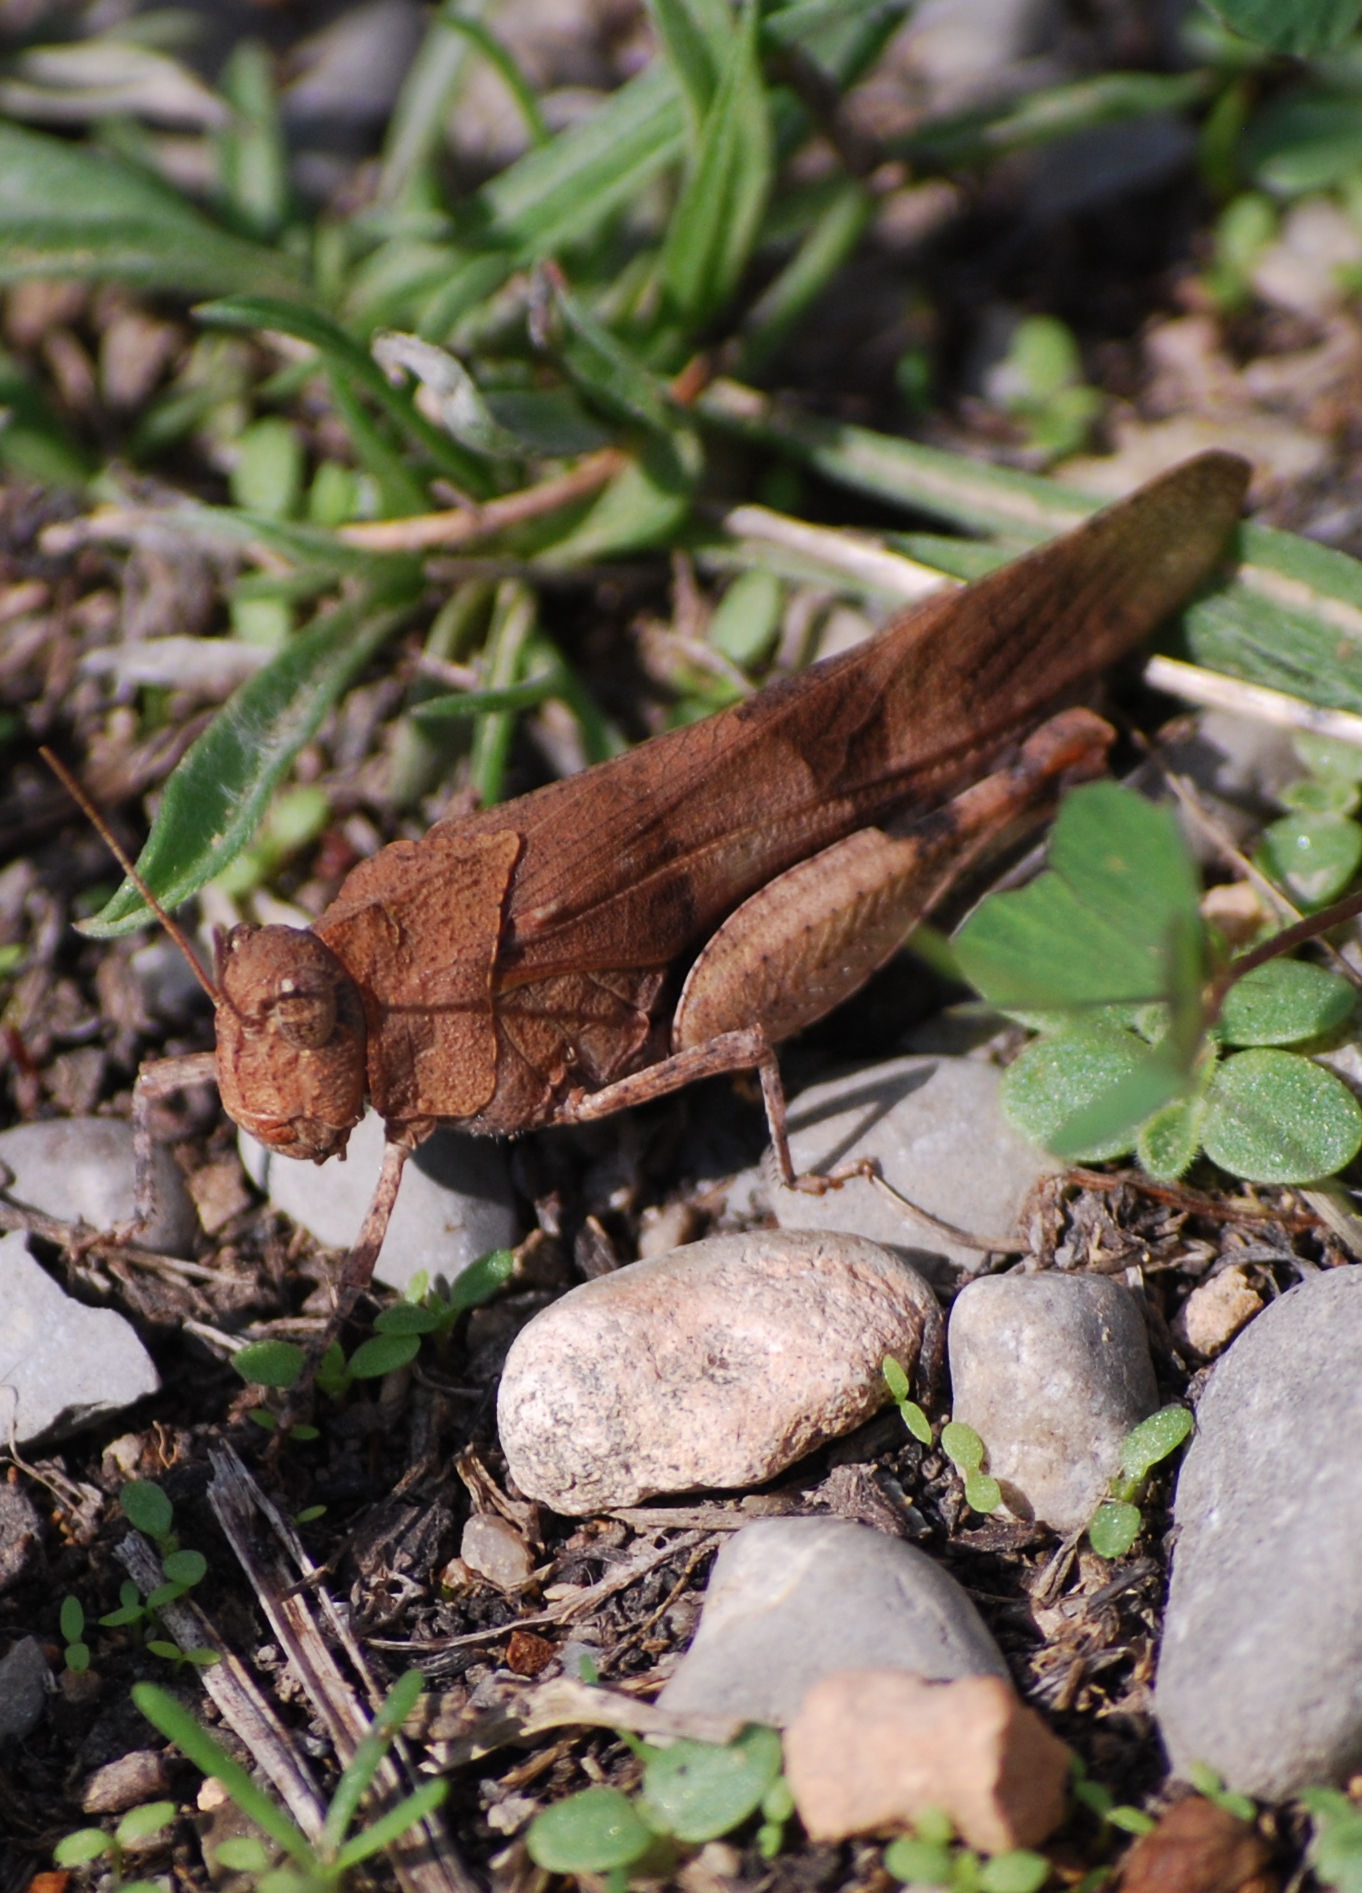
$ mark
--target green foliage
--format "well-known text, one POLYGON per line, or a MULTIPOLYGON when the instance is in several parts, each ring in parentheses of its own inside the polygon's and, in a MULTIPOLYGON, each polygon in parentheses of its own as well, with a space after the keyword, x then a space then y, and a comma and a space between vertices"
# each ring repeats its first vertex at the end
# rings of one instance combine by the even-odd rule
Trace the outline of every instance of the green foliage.
POLYGON ((89 1670, 90 1651, 84 1640, 85 1616, 82 1604, 73 1594, 63 1599, 60 1609, 59 1626, 65 1648, 64 1659, 66 1669, 76 1674, 89 1670))
POLYGON ((1302 1806, 1312 1815, 1314 1824, 1309 1850, 1309 1861, 1320 1884, 1338 1889, 1338 1893, 1362 1893, 1362 1809, 1347 1795, 1336 1789, 1320 1786, 1303 1789, 1298 1798, 1302 1806))
POLYGON ((1219 1774, 1205 1762, 1193 1761, 1187 1768, 1187 1778, 1202 1796, 1239 1820, 1251 1822, 1256 1818, 1256 1808, 1250 1797, 1227 1790, 1219 1774))
POLYGON ((1037 1893, 1050 1877, 1050 1862, 1042 1855, 1019 1848, 981 1859, 978 1853, 957 1842, 951 1820, 940 1810, 924 1809, 917 1815, 913 1833, 891 1841, 883 1856, 884 1869, 894 1878, 909 1885, 948 1886, 955 1893, 1037 1893))
POLYGON ((1233 32, 1277 52, 1306 56, 1339 46, 1355 28, 1362 9, 1362 0, 1208 0, 1214 11, 1233 32))
POLYGON ((123 1875, 129 1851, 158 1838, 176 1819, 175 1803, 162 1801, 138 1805, 124 1812, 111 1834, 97 1828, 78 1830, 64 1837, 53 1850, 54 1863, 59 1868, 75 1868, 107 1858, 120 1893, 156 1893, 154 1883, 124 1880, 123 1875))
POLYGON ((123 1487, 119 1495, 120 1508, 135 1528, 153 1539, 161 1548, 170 1545, 173 1525, 173 1509, 170 1501, 160 1487, 151 1481, 131 1480, 123 1487))
POLYGON ((1096 1816, 1103 1828, 1114 1827, 1136 1835, 1152 1832, 1156 1825, 1155 1819, 1140 1809, 1127 1805, 1117 1805, 1111 1791, 1102 1784, 1089 1778, 1082 1758, 1076 1752, 1071 1755, 1072 1794, 1076 1803, 1096 1816))
POLYGON ((990 377, 990 393, 1023 425, 1025 444, 1048 461, 1072 454, 1083 446, 1103 404, 1099 391, 1083 383, 1081 359, 1074 336, 1064 323, 1052 316, 1034 316, 1019 322, 1004 360, 990 377))
POLYGON ((997 1480, 983 1470, 985 1457, 985 1443, 974 1430, 965 1424, 951 1420, 942 1427, 940 1441, 942 1449, 961 1474, 966 1501, 974 1511, 987 1515, 996 1510, 1002 1502, 1002 1492, 997 1480))
POLYGON ((1193 1430, 1194 1422, 1189 1409, 1172 1404, 1155 1412, 1131 1431, 1121 1446, 1119 1473, 1111 1480, 1111 1496, 1099 1506, 1087 1533, 1091 1546, 1099 1555, 1111 1559, 1123 1556, 1132 1548, 1143 1527, 1143 1517, 1138 1503, 1152 1469, 1177 1450, 1193 1430))
POLYGON ((666 1748, 630 1741, 643 1764, 643 1780, 637 1801, 616 1788, 590 1787, 538 1813, 527 1832, 527 1848, 536 1865, 556 1873, 610 1873, 630 1877, 648 1877, 667 1872, 677 1844, 692 1847, 731 1831, 760 1810, 765 1818, 760 1839, 768 1858, 778 1849, 780 1828, 794 1809, 781 1774, 781 1742, 777 1731, 753 1725, 724 1747, 681 1739, 666 1748))
POLYGON ((912 1400, 909 1380, 901 1363, 893 1356, 886 1356, 882 1364, 882 1373, 891 1395, 897 1405, 909 1433, 921 1443, 929 1446, 934 1442, 931 1423, 921 1406, 912 1400))
POLYGON ((194 1716, 169 1693, 151 1684, 136 1684, 131 1694, 143 1715, 205 1774, 220 1779, 241 1811, 275 1844, 274 1857, 259 1841, 227 1842, 230 1853, 217 1855, 223 1867, 266 1875, 267 1893, 337 1893, 353 1868, 383 1850, 434 1811, 444 1799, 447 1783, 433 1780, 351 1832, 391 1741, 416 1704, 423 1680, 419 1671, 410 1671, 393 1687, 339 1779, 318 1841, 313 1843, 194 1716))
POLYGON ((1170 813, 1111 783, 1075 791, 1063 805, 1051 839, 1051 868, 1028 887, 984 901, 954 940, 960 967, 985 998, 1043 1030, 1003 1074, 1003 1109, 1026 1134, 1071 1160, 1096 1161, 1136 1150, 1146 1171, 1170 1180, 1183 1174, 1200 1148, 1229 1172, 1259 1182, 1308 1182, 1336 1173, 1362 1146, 1362 1110, 1339 1080, 1307 1058, 1278 1048, 1316 1041, 1352 1019, 1356 995, 1346 981, 1313 965, 1275 959, 1236 975, 1233 962, 1221 969, 1218 999, 1207 1001, 1214 944, 1199 914, 1196 874, 1170 813))

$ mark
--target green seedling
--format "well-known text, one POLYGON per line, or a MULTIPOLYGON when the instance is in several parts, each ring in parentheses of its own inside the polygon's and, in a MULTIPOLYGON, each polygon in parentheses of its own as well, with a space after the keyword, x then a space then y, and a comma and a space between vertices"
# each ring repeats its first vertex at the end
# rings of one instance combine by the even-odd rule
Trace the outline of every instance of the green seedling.
POLYGON ((1258 259, 1276 235, 1279 214, 1269 198, 1259 192, 1244 192, 1235 196, 1222 212, 1215 226, 1213 262, 1201 279, 1204 287, 1217 306, 1228 313, 1241 309, 1253 299, 1252 272, 1258 259))
POLYGON ((1101 1504, 1087 1532, 1091 1546, 1099 1555, 1109 1559, 1122 1557, 1131 1549, 1144 1524, 1138 1502, 1152 1469, 1173 1453, 1191 1433, 1195 1424, 1190 1410, 1178 1405, 1170 1405, 1150 1416, 1128 1434, 1121 1447, 1120 1471, 1111 1482, 1110 1497, 1101 1504))
POLYGON ((612 1893, 622 1893, 631 1880, 671 1874, 680 1850, 726 1835, 760 1810, 759 1848, 768 1860, 780 1850, 784 1824, 793 1812, 793 1799, 781 1773, 781 1742, 776 1730, 752 1725, 732 1743, 721 1747, 682 1739, 663 1749, 624 1734, 622 1738, 643 1764, 643 1780, 637 1797, 604 1785, 589 1788, 538 1813, 527 1832, 527 1848, 535 1864, 554 1874, 603 1874, 612 1893))
POLYGON ((961 971, 984 997, 1041 1034, 1005 1072, 1001 1093, 1005 1112, 1029 1136, 1070 1160, 1093 1161, 1135 1150, 1145 1171, 1165 1181, 1178 1178, 1201 1150, 1232 1175, 1267 1183, 1308 1183, 1335 1174, 1362 1148, 1362 1108, 1341 1082, 1307 1055, 1285 1047, 1311 1044, 1346 1027, 1356 1000, 1349 983, 1315 965, 1280 957, 1352 910, 1356 896, 1230 960, 1200 914, 1198 877, 1170 811, 1110 782, 1078 789, 1064 803, 1052 836, 1049 871, 1025 888, 986 900, 954 938, 961 971))
POLYGON ((117 1893, 162 1893, 155 1881, 123 1879, 128 1853, 161 1835, 177 1817, 174 1802, 162 1801, 136 1806, 123 1814, 111 1834, 99 1828, 86 1828, 67 1835, 55 1847, 53 1857, 57 1868, 71 1869, 98 1861, 108 1861, 117 1893))
POLYGON ((442 1780, 429 1782, 352 1833, 361 1806, 394 1737, 416 1704, 423 1680, 419 1672, 411 1670, 394 1685, 337 1784, 319 1840, 313 1843, 207 1730, 171 1694, 151 1684, 134 1685, 132 1695, 140 1711, 204 1773, 221 1781, 239 1808, 262 1832, 266 1839, 246 1837, 224 1841, 216 1850, 216 1864, 223 1869, 252 1875, 261 1893, 338 1893, 354 1867, 383 1850, 424 1819, 444 1800, 447 1784, 442 1780))
POLYGON ((931 1423, 922 1407, 912 1399, 908 1377, 901 1363, 894 1356, 886 1356, 882 1364, 882 1374, 909 1433, 922 1444, 931 1446, 934 1438, 931 1423))
POLYGON ((1308 1852, 1308 1861, 1321 1885, 1338 1889, 1338 1893, 1362 1893, 1362 1808, 1346 1794, 1331 1787, 1317 1786, 1304 1789, 1297 1799, 1312 1816, 1314 1825, 1308 1852))
POLYGON ((1070 1765, 1073 1797, 1076 1803, 1095 1815, 1103 1829, 1116 1828, 1136 1836, 1152 1832, 1157 1824, 1153 1817, 1137 1807, 1116 1803, 1113 1793, 1102 1784, 1089 1778, 1082 1758, 1074 1752, 1070 1765))
POLYGON ((90 1649, 84 1640, 85 1614, 79 1599, 71 1594, 63 1599, 59 1616, 59 1626, 65 1648, 64 1656, 65 1668, 74 1673, 84 1673, 90 1667, 90 1649))
POLYGON ((1050 461, 1080 450, 1103 406, 1100 393, 1083 382, 1081 357, 1074 336, 1064 323, 1051 316, 1034 316, 1019 322, 1004 360, 991 372, 989 392, 1022 426, 1026 446, 1050 461))
MULTIPOLYGON (((160 1487, 151 1481, 133 1480, 124 1486, 120 1494, 120 1507, 135 1528, 153 1541, 160 1555, 164 1582, 143 1598, 136 1584, 126 1579, 120 1587, 120 1608, 99 1619, 103 1627, 151 1629, 158 1609, 179 1599, 201 1582, 207 1571, 207 1560, 201 1552, 182 1549, 175 1534, 172 1504, 160 1487)), ((173 1662, 177 1670, 186 1664, 207 1668, 220 1660, 218 1653, 207 1647, 186 1651, 165 1640, 147 1639, 145 1646, 150 1652, 173 1662)))
POLYGON ((401 1300, 383 1311, 374 1321, 376 1336, 409 1349, 404 1358, 414 1358, 422 1338, 428 1336, 439 1354, 445 1353, 461 1315, 488 1302, 511 1279, 515 1268, 515 1253, 508 1248, 492 1251, 466 1267, 450 1285, 440 1276, 432 1287, 424 1270, 413 1276, 401 1300))
POLYGON ((973 1511, 988 1515, 1002 1504, 1002 1491, 997 1480, 983 1470, 985 1455, 985 1445, 978 1433, 963 1423, 951 1421, 942 1426, 940 1441, 942 1449, 961 1474, 966 1501, 973 1511))
POLYGON ((958 1841, 950 1817, 939 1809, 923 1809, 914 1820, 912 1835, 896 1839, 885 1849, 883 1868, 898 1881, 912 1885, 948 1887, 952 1893, 1037 1893, 1050 1876, 1050 1863, 1044 1856, 1027 1850, 1013 1850, 984 1858, 958 1841))
POLYGON ((1224 1811, 1245 1822, 1252 1822, 1256 1817, 1256 1808, 1252 1798, 1227 1789, 1222 1778, 1210 1765, 1200 1761, 1195 1761, 1188 1765, 1187 1778, 1202 1796, 1224 1811))

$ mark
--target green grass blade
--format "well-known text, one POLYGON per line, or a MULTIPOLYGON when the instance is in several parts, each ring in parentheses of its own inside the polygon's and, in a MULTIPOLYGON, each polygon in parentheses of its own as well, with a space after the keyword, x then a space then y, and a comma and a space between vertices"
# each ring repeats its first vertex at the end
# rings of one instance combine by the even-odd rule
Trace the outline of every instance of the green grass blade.
POLYGON ((794 326, 818 298, 851 255, 874 214, 874 205, 863 185, 858 180, 847 180, 801 243, 797 251, 752 308, 744 324, 746 335, 742 357, 742 373, 756 373, 769 361, 794 326))
POLYGON ((337 1866, 343 1871, 390 1845, 441 1805, 447 1794, 448 1783, 442 1779, 425 1784, 397 1805, 368 1824, 364 1830, 339 1851, 337 1866))
POLYGON ((516 711, 535 707, 559 693, 558 677, 550 676, 496 689, 475 689, 430 699, 417 704, 410 713, 416 721, 457 719, 503 711, 516 711))
POLYGON ((551 136, 536 94, 510 52, 481 22, 454 11, 446 10, 442 16, 443 24, 466 39, 494 69, 513 99, 524 121, 533 147, 537 148, 549 143, 551 136))
MULTIPOLYGON (((167 907, 178 905, 223 869, 250 841, 274 791, 295 758, 356 675, 410 613, 411 603, 363 597, 343 604, 293 639, 268 665, 240 688, 168 778, 152 832, 138 862, 139 871, 167 907)), ((135 931, 151 918, 139 892, 126 881, 98 915, 81 924, 89 937, 112 938, 135 931)))
POLYGON ((1035 147, 1099 126, 1170 112, 1183 112, 1206 96, 1214 82, 1209 72, 1197 71, 1178 74, 1112 72, 1030 92, 1002 107, 986 107, 925 123, 891 146, 896 155, 948 168, 988 162, 1013 151, 1035 147))
POLYGON ((257 1787, 250 1775, 170 1692, 148 1682, 133 1685, 132 1696, 141 1713, 169 1740, 173 1742, 204 1774, 221 1780, 240 1809, 303 1866, 311 1865, 313 1856, 308 1841, 284 1811, 257 1787))
POLYGON ((432 458, 439 468, 478 498, 490 497, 492 490, 486 466, 418 413, 407 391, 394 387, 364 347, 343 329, 318 311, 300 308, 265 297, 238 296, 198 306, 195 313, 200 320, 215 326, 245 331, 280 330, 314 346, 333 375, 364 391, 401 431, 432 458))
POLYGON ((650 0, 649 10, 664 51, 678 82, 686 107, 692 148, 696 146, 705 117, 711 106, 718 81, 718 47, 709 39, 685 0, 650 0))
POLYGON ((632 203, 646 184, 684 154, 685 113, 671 70, 660 60, 616 91, 593 118, 556 136, 549 145, 526 155, 482 188, 475 204, 484 245, 509 251, 524 264, 553 254, 599 227, 605 219, 632 203))
MULTIPOLYGON (((520 581, 506 580, 498 589, 487 645, 488 690, 499 691, 518 684, 537 616, 537 596, 520 581)), ((507 709, 482 714, 475 725, 470 762, 470 777, 483 806, 491 806, 502 799, 505 772, 514 733, 516 711, 507 709)))
POLYGON ((431 167, 443 147, 449 111, 469 60, 470 45, 451 25, 452 20, 479 20, 487 12, 487 0, 450 0, 434 16, 404 80, 389 123, 382 156, 377 193, 379 203, 390 206, 399 202, 431 167))
POLYGON ((668 227, 658 274, 667 300, 679 319, 691 326, 703 324, 724 305, 735 290, 755 242, 772 179, 773 147, 770 112, 758 52, 758 9, 755 0, 748 0, 703 128, 692 172, 668 227))
POLYGON ((297 266, 283 253, 224 231, 156 179, 86 147, 0 121, 0 285, 35 276, 101 279, 201 294, 244 291, 300 300, 308 294, 297 266))

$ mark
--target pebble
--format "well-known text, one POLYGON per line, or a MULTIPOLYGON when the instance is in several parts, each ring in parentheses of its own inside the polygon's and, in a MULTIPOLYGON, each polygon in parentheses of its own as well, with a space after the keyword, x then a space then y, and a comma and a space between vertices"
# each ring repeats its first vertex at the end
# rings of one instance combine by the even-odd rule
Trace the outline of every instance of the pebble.
POLYGON ((836 1519, 804 1517, 760 1520, 739 1530, 723 1547, 713 1568, 696 1637, 658 1699, 665 1708, 718 1714, 781 1727, 792 1721, 812 1687, 833 1672, 849 1669, 908 1672, 931 1681, 951 1681, 974 1674, 1008 1678, 1004 1659, 963 1588, 921 1550, 862 1525, 836 1519))
POLYGON ((2 1482, 0 1486, 0 1594, 13 1587, 24 1574, 42 1542, 42 1521, 30 1498, 18 1485, 2 1482))
POLYGON ((69 1297, 29 1254, 25 1233, 17 1230, 0 1239, 0 1438, 9 1438, 12 1425, 19 1445, 49 1434, 61 1437, 80 1431, 159 1389, 155 1366, 129 1323, 113 1309, 87 1307, 69 1297))
MULTIPOLYGON (((979 1059, 915 1054, 851 1072, 809 1088, 792 1101, 789 1114, 791 1155, 797 1173, 824 1172, 861 1158, 875 1158, 886 1181, 904 1197, 943 1222, 1004 1250, 1018 1245, 1024 1205, 1038 1182, 1059 1170, 1056 1160, 1027 1141, 1004 1117, 997 1098, 999 1069, 979 1059)), ((765 1194, 782 1228, 839 1230, 860 1235, 895 1250, 931 1278, 945 1262, 973 1273, 984 1264, 985 1250, 961 1244, 897 1209, 867 1178, 855 1178, 819 1197, 779 1186, 769 1171, 765 1194)))
POLYGON ((1285 1800, 1308 1783, 1342 1782, 1356 1773, 1362 1753, 1362 1510, 1355 1501, 1362 1432, 1362 1267, 1342 1266, 1313 1276, 1274 1302, 1234 1342, 1210 1375, 1197 1410, 1197 1429, 1180 1473, 1174 1506, 1176 1538, 1154 1709, 1175 1772, 1203 1760, 1236 1791, 1269 1801, 1285 1800))
POLYGON ((510 1473, 523 1493, 569 1516, 635 1504, 653 1495, 712 1487, 746 1487, 767 1480, 826 1440, 848 1433, 889 1401, 881 1363, 891 1353, 911 1372, 921 1350, 931 1359, 939 1348, 940 1316, 932 1291, 912 1267, 885 1249, 852 1236, 759 1231, 710 1238, 581 1284, 537 1314, 516 1337, 505 1360, 497 1404, 500 1436, 510 1473))
POLYGON ((1137 1838, 1119 1864, 1120 1893, 1273 1893, 1278 1881, 1270 1869, 1271 1848, 1249 1823, 1200 1796, 1191 1795, 1164 1812, 1153 1830, 1137 1838))
MULTIPOLYGON (((402 1291, 419 1271, 451 1280, 476 1259, 517 1240, 517 1221, 505 1156, 498 1143, 438 1129, 409 1159, 375 1272, 377 1280, 402 1291)), ((371 1110, 351 1135, 346 1156, 317 1165, 273 1153, 244 1132, 239 1135, 239 1150, 245 1171, 272 1203, 329 1248, 346 1250, 357 1236, 379 1174, 385 1138, 382 1120, 371 1110)))
POLYGON ((461 1540, 460 1555, 465 1565, 503 1591, 512 1591, 524 1585, 532 1574, 534 1563, 532 1552, 522 1536, 510 1522, 493 1513, 475 1513, 466 1521, 461 1540))
POLYGON ((0 1744, 7 1740, 24 1741, 35 1731, 42 1717, 50 1679, 48 1664, 39 1641, 31 1636, 20 1639, 0 1662, 0 1744))
MULTIPOLYGON (((16 1203, 64 1221, 80 1220, 102 1232, 132 1219, 136 1207, 132 1124, 120 1118, 77 1117, 24 1123, 0 1132, 0 1162, 14 1177, 6 1193, 16 1203)), ((187 1258, 193 1254, 198 1227, 196 1213, 177 1165, 168 1151, 158 1145, 153 1152, 155 1207, 153 1218, 139 1237, 140 1247, 187 1258)))
POLYGON ((946 1684, 881 1669, 835 1671, 812 1687, 785 1735, 785 1771, 801 1821, 814 1842, 839 1842, 854 1835, 900 1830, 928 1808, 943 1809, 966 1844, 988 1855, 1040 1844, 1065 1820, 1071 1752, 1017 1696, 1010 1684, 995 1676, 968 1676, 946 1684))
POLYGON ((1127 1288, 1102 1274, 1012 1273, 969 1282, 953 1303, 948 1331, 954 1419, 973 1428, 986 1443, 986 1467, 1001 1483, 1007 1509, 1017 1517, 1037 1520, 1063 1535, 1084 1528, 1107 1493, 1125 1436, 1159 1404, 1143 1319, 1127 1288))
POLYGON ((1173 1336, 1180 1346, 1205 1359, 1218 1355, 1229 1342, 1264 1307, 1262 1297, 1254 1290, 1241 1269, 1231 1266, 1198 1285, 1187 1298, 1172 1324, 1173 1336))
POLYGON ((88 1814, 116 1813, 167 1794, 170 1784, 165 1755, 161 1751, 145 1749, 132 1751, 97 1769, 86 1779, 81 1795, 81 1809, 88 1814))

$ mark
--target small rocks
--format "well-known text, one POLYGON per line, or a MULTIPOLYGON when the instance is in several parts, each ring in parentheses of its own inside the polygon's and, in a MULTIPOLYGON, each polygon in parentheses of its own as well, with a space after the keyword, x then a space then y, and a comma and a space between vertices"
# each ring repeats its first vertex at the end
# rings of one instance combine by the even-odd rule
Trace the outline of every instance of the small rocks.
POLYGON ((1065 1534, 1083 1528, 1107 1493, 1125 1436, 1159 1404, 1141 1312, 1124 1286, 1107 1276, 1012 1273, 971 1281, 954 1301, 948 1332, 954 1418, 973 1428, 985 1442, 988 1470, 1001 1482, 1008 1510, 1065 1534))
MULTIPOLYGON (((917 1055, 899 1058, 810 1087, 792 1102, 789 1115, 791 1152, 796 1172, 822 1172, 862 1158, 875 1159, 885 1180, 902 1196, 944 1223, 1003 1250, 1017 1246, 1023 1206, 1038 1182, 1061 1167, 1051 1156, 1032 1145, 1004 1118, 997 1097, 999 1071, 990 1064, 963 1057, 917 1055)), ((848 1231, 893 1248, 930 1276, 942 1259, 971 1273, 982 1265, 985 1250, 950 1241, 941 1231, 898 1210, 868 1179, 855 1178, 819 1198, 772 1184, 766 1192, 782 1228, 848 1231)))
MULTIPOLYGON (((64 1221, 81 1221, 101 1232, 131 1220, 135 1212, 133 1133, 130 1123, 116 1118, 78 1117, 25 1123, 0 1132, 0 1161, 14 1176, 7 1194, 18 1204, 64 1221)), ((192 1256, 197 1229, 196 1214, 179 1170, 168 1152, 158 1147, 153 1152, 155 1203, 153 1217, 139 1239, 143 1246, 166 1254, 192 1256)))
POLYGON ((839 1520, 804 1518, 762 1520, 743 1528, 724 1546, 714 1565, 696 1638, 658 1699, 668 1709, 728 1715, 781 1727, 793 1721, 812 1686, 836 1670, 905 1671, 934 1682, 975 1675, 1007 1677, 1002 1657, 965 1591, 922 1551, 866 1527, 839 1520))
POLYGON ((822 1442, 850 1431, 888 1401, 881 1360, 892 1353, 907 1367, 937 1351, 940 1317, 932 1292, 911 1266, 881 1247, 853 1237, 766 1231, 708 1239, 584 1283, 538 1314, 518 1335, 506 1359, 498 1399, 499 1434, 510 1472, 523 1493, 569 1515, 636 1503, 655 1494, 709 1487, 740 1487, 765 1481, 822 1442))
POLYGON ((0 1662, 0 1742, 26 1740, 37 1727, 42 1717, 50 1679, 47 1661, 40 1644, 35 1637, 26 1637, 19 1640, 0 1662))
POLYGON ((1268 1871, 1271 1850, 1252 1825, 1200 1796, 1189 1796, 1164 1813, 1154 1830, 1139 1837, 1120 1863, 1120 1893, 1241 1893, 1272 1893, 1276 1878, 1268 1871))
POLYGON ((1237 1791, 1276 1802, 1309 1783, 1345 1781, 1362 1766, 1362 1512, 1354 1501, 1362 1447, 1362 1268, 1343 1266, 1313 1276, 1268 1307, 1232 1345, 1210 1375, 1175 1494, 1177 1532, 1154 1709, 1173 1768, 1183 1773, 1194 1760, 1208 1763, 1237 1791))
MULTIPOLYGON (((440 1129, 420 1146, 406 1165, 397 1202, 375 1271, 375 1278, 401 1291, 420 1270, 451 1279, 480 1256, 516 1241, 516 1218, 504 1154, 497 1144, 440 1129)), ((275 1154, 242 1132, 238 1145, 245 1171, 271 1202, 329 1248, 347 1249, 357 1236, 379 1173, 385 1137, 381 1119, 371 1110, 351 1135, 347 1155, 318 1165, 275 1154)))
POLYGON ((512 1591, 524 1585, 533 1573, 534 1561, 530 1548, 512 1523, 493 1513, 475 1513, 466 1521, 461 1540, 460 1555, 465 1565, 501 1590, 512 1591))
POLYGON ((811 1687, 785 1736, 785 1770, 801 1820, 812 1840, 837 1842, 855 1835, 899 1830, 927 1808, 943 1809, 968 1845, 989 1854, 1038 1845, 1065 1819, 1070 1752, 1034 1711, 1023 1705, 1009 1684, 994 1676, 968 1676, 947 1684, 884 1670, 839 1670, 811 1687))
POLYGON ((156 1750, 134 1750, 96 1770, 86 1779, 81 1797, 81 1809, 88 1814, 115 1813, 166 1794, 171 1786, 164 1753, 156 1750))
POLYGON ((70 1298, 29 1254, 25 1234, 17 1230, 0 1239, 0 1439, 13 1434, 19 1444, 50 1434, 63 1436, 83 1429, 159 1389, 156 1368, 129 1323, 112 1309, 90 1309, 70 1298))
POLYGON ((1197 1286, 1189 1296, 1172 1324, 1172 1332, 1179 1345, 1204 1359, 1217 1355, 1228 1343, 1263 1307, 1262 1297, 1251 1287, 1241 1268, 1230 1267, 1197 1286))

